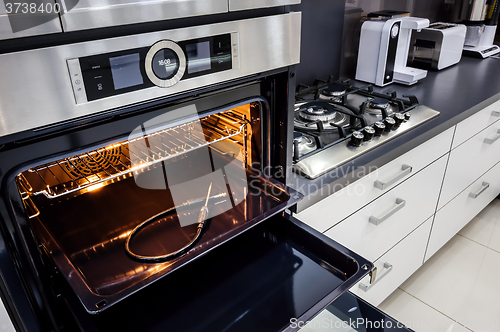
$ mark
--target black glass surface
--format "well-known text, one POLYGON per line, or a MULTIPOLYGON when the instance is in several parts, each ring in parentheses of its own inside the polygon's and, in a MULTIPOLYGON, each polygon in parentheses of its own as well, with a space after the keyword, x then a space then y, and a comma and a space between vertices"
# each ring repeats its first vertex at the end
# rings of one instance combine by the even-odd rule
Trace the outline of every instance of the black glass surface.
MULTIPOLYGON (((145 59, 150 47, 139 48, 79 58, 88 101, 91 101, 155 86, 145 74, 145 59)), ((231 34, 224 34, 220 35, 178 42, 186 56, 187 68, 181 80, 232 69, 232 55, 231 34)), ((152 63, 153 71, 158 78, 166 80, 172 78, 177 72, 180 64, 177 55, 170 49, 162 49, 155 54, 152 63)))
MULTIPOLYGON (((279 331, 289 327, 292 319, 301 316, 327 294, 343 284, 351 273, 336 268, 308 251, 300 241, 308 237, 283 220, 274 219, 260 225, 236 239, 225 244, 223 249, 217 250, 165 278, 161 282, 98 314, 91 316, 99 331, 221 331, 248 332, 279 331)), ((326 251, 323 255, 328 255, 338 266, 357 263, 334 258, 333 253, 326 251)))
POLYGON ((351 293, 347 292, 337 299, 325 309, 339 319, 321 319, 316 322, 316 327, 320 326, 324 327, 335 328, 339 329, 348 327, 354 331, 363 332, 396 331, 394 332, 412 331, 399 322, 393 319, 381 311, 351 293))

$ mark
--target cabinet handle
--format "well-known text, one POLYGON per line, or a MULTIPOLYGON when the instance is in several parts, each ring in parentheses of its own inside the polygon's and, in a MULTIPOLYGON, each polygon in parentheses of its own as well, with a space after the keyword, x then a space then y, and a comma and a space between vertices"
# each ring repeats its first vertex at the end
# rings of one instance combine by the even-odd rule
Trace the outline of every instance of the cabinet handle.
POLYGON ((484 143, 488 144, 492 144, 493 143, 499 139, 500 139, 500 129, 497 130, 497 135, 493 138, 492 139, 488 138, 486 138, 484 139, 484 143))
POLYGON ((381 223, 400 210, 405 206, 405 200, 398 198, 397 197, 396 202, 397 205, 385 214, 379 218, 372 216, 369 217, 369 222, 373 223, 373 224, 378 226, 381 223))
MULTIPOLYGON (((362 290, 366 292, 374 286, 377 282, 383 278, 389 273, 391 272, 393 267, 390 263, 386 262, 385 262, 383 266, 385 268, 384 272, 377 277, 371 279, 371 280, 369 285, 365 285, 364 283, 360 283, 359 286, 362 290)), ((373 270, 373 272, 376 276, 376 269, 373 270)), ((370 277, 372 274, 372 272, 370 272, 370 277)))
POLYGON ((412 167, 408 165, 404 164, 402 166, 402 172, 390 179, 386 182, 382 182, 378 180, 375 181, 374 184, 375 187, 381 190, 383 190, 412 172, 412 167))
POLYGON ((500 117, 500 111, 492 111, 491 115, 496 117, 500 117))
POLYGON ((478 197, 480 195, 487 189, 489 188, 490 184, 486 182, 482 182, 482 185, 480 189, 476 193, 472 192, 469 193, 469 197, 470 197, 474 199, 478 197))

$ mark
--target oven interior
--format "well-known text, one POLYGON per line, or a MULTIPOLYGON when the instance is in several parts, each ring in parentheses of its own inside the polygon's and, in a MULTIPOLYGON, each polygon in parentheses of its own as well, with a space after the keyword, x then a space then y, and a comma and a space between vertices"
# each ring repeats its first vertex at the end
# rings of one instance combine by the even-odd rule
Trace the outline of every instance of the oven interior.
POLYGON ((284 185, 265 176, 268 125, 263 121, 266 105, 261 102, 250 102, 221 111, 164 121, 166 117, 143 123, 126 138, 32 165, 17 175, 16 182, 36 241, 49 262, 62 274, 88 312, 95 313, 102 311, 140 289, 191 261, 258 222, 282 210, 294 201, 284 185), (153 218, 130 242, 130 249, 139 255, 150 256, 164 255, 182 248, 197 232, 197 221, 204 201, 209 209, 207 224, 200 239, 187 251, 169 260, 158 263, 139 261, 127 254, 124 245, 134 229, 148 219, 153 218))

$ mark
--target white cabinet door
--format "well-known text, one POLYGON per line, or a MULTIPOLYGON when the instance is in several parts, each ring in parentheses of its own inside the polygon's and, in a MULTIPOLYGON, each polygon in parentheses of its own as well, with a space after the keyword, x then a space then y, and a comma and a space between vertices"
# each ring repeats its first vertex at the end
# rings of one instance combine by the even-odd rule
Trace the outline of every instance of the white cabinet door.
POLYGON ((494 165, 500 161, 500 122, 496 122, 467 141, 455 149, 451 151, 444 182, 438 205, 439 210, 452 199, 461 192, 494 165))
POLYGON ((464 120, 458 124, 457 123, 455 135, 453 140, 452 149, 453 149, 484 129, 500 119, 500 101, 496 102, 464 120))
POLYGON ((435 219, 433 224, 425 259, 428 259, 443 246, 468 223, 500 193, 500 162, 484 174, 449 203, 436 213, 435 219))
POLYGON ((377 276, 374 283, 371 286, 369 276, 365 277, 357 284, 350 289, 351 292, 357 295, 373 305, 377 306, 422 265, 423 260, 430 229, 432 222, 432 218, 431 217, 374 263, 377 268, 377 276), (368 287, 360 287, 361 284, 368 287))
MULTIPOLYGON (((375 261, 382 255, 427 219, 434 214, 437 200, 441 186, 447 159, 447 157, 443 156, 406 181, 377 199, 362 209, 329 230, 324 234, 371 261, 375 261), (376 225, 376 217, 381 221, 390 210, 395 212, 376 225)), ((335 206, 330 206, 333 211, 335 206)))

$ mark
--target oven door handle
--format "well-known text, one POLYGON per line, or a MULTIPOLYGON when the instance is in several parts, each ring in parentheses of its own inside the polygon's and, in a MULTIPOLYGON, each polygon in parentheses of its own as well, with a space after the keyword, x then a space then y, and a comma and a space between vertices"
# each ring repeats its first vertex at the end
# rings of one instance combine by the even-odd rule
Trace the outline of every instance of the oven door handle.
POLYGON ((370 222, 377 226, 394 214, 400 210, 405 206, 406 202, 406 201, 400 198, 396 198, 396 206, 379 218, 372 216, 369 217, 369 222, 370 222))
POLYGON ((382 182, 378 180, 377 179, 374 183, 374 187, 383 190, 390 186, 411 173, 412 171, 412 167, 406 164, 403 164, 402 167, 402 172, 401 172, 386 182, 382 182))

